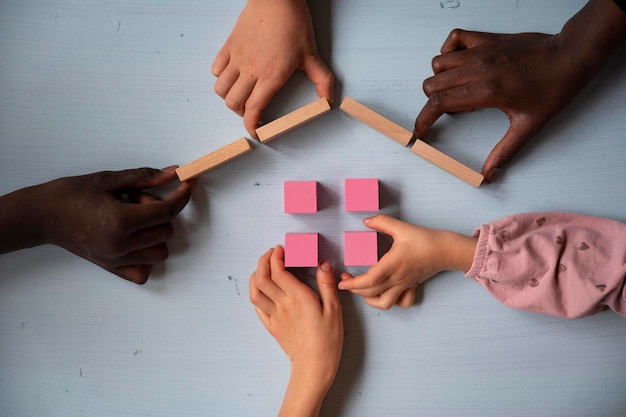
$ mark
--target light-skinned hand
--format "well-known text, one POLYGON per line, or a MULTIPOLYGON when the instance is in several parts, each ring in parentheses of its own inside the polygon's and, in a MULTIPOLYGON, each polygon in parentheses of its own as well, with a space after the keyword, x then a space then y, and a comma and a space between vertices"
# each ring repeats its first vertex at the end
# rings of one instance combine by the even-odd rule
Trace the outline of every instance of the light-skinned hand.
POLYGON ((285 83, 296 69, 302 70, 315 85, 318 96, 327 98, 332 105, 333 99, 334 76, 318 54, 311 17, 306 0, 249 0, 242 11, 229 37, 217 55, 212 66, 212 74, 217 77, 214 87, 215 92, 225 100, 225 105, 244 118, 244 126, 252 137, 257 138, 255 130, 258 126, 262 113, 277 92, 285 83))

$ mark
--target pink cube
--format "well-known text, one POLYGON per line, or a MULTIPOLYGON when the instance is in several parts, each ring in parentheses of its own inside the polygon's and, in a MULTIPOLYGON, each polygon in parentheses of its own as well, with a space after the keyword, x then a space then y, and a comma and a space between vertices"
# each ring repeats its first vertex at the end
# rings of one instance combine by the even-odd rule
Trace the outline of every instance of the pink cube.
POLYGON ((284 262, 286 267, 317 267, 319 262, 318 255, 319 250, 318 239, 318 233, 285 233, 285 257, 284 262))
POLYGON ((313 213, 317 212, 317 181, 284 181, 284 213, 313 213))
POLYGON ((363 231, 361 232, 344 232, 344 266, 370 266, 376 264, 378 260, 377 231, 363 231))
POLYGON ((379 211, 379 186, 377 178, 361 178, 359 179, 345 179, 344 187, 345 197, 345 210, 349 212, 360 212, 379 211))

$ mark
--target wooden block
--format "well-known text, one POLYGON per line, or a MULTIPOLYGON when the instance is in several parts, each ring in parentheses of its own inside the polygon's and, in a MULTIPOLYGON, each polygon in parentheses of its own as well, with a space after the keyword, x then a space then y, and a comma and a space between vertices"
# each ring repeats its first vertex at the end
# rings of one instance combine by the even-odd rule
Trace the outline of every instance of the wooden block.
POLYGON ((365 124, 403 146, 407 146, 410 142, 412 138, 412 133, 388 119, 375 112, 357 101, 349 97, 345 97, 339 108, 349 115, 365 124))
POLYGON ((252 150, 251 146, 247 138, 244 137, 215 151, 176 169, 176 173, 181 181, 185 181, 196 177, 231 160, 244 154, 252 150))
POLYGON ((345 179, 344 184, 345 210, 348 212, 371 212, 379 210, 379 186, 377 178, 358 178, 356 179, 345 179))
POLYGON ((330 104, 326 98, 321 98, 317 100, 291 112, 275 120, 256 129, 257 136, 261 142, 265 143, 304 124, 321 116, 331 110, 330 104))
POLYGON ((410 151, 419 156, 444 170, 462 180, 475 187, 479 187, 482 183, 484 179, 483 175, 462 164, 449 156, 418 139, 412 147, 410 151))
POLYGON ((284 181, 284 213, 302 214, 313 213, 317 212, 317 181, 284 181))
POLYGON ((376 264, 378 260, 377 231, 364 231, 362 232, 344 232, 344 266, 370 266, 376 264))
MULTIPOLYGON (((341 104, 340 108, 347 113, 388 137, 405 146, 409 143, 412 138, 412 133, 387 119, 347 96, 341 104)), ((475 187, 479 187, 482 183, 484 179, 482 175, 429 145, 420 139, 417 139, 411 149, 412 152, 449 173, 475 187)))
POLYGON ((319 252, 318 233, 285 233, 285 257, 284 262, 286 267, 317 267, 319 262, 319 252))

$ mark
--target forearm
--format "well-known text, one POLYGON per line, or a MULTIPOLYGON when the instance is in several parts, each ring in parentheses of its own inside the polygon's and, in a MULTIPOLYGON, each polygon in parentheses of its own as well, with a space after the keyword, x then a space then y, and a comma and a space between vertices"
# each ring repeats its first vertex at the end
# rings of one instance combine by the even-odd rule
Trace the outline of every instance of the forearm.
POLYGON ((312 376, 309 370, 300 371, 294 367, 291 373, 288 386, 278 416, 281 417, 318 417, 323 400, 334 378, 334 373, 330 379, 327 377, 321 379, 317 377, 312 376))
POLYGON ((617 6, 613 0, 590 0, 581 10, 566 22, 561 31, 557 36, 562 47, 570 53, 572 59, 576 65, 583 69, 582 75, 587 81, 594 77, 610 57, 626 38, 626 13, 617 6))
POLYGON ((0 197, 0 253, 5 253, 39 245, 46 243, 46 235, 45 214, 50 210, 42 204, 45 199, 41 198, 41 185, 21 189, 6 195, 0 197))

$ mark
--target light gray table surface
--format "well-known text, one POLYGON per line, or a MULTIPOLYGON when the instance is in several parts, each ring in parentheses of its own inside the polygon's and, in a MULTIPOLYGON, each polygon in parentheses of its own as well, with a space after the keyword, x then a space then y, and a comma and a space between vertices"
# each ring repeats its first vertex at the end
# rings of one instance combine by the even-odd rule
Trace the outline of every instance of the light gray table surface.
MULTIPOLYGON (((414 223, 469 233, 479 224, 517 212, 562 210, 626 220, 626 152, 623 147, 626 92, 626 53, 622 48, 590 86, 533 141, 493 185, 473 188, 431 165, 336 109, 320 118, 200 178, 190 203, 176 221, 169 260, 156 268, 145 287, 128 283, 58 248, 46 246, 0 256, 0 416, 272 416, 278 410, 289 373, 289 361, 258 320, 248 299, 248 277, 266 248, 282 242, 284 232, 314 231, 322 234, 321 254, 342 271, 342 230, 363 230, 362 215, 342 212, 344 177, 379 177, 384 212, 414 223), (321 186, 321 212, 308 216, 292 216, 282 213, 282 182, 300 179, 317 180, 321 186)), ((62 176, 143 166, 161 167, 183 164, 247 134, 241 121, 214 92, 210 67, 245 2, 229 0, 195 1, 66 1, 0 0, 0 194, 62 176)), ((383 311, 370 308, 358 297, 342 293, 346 335, 341 367, 323 408, 322 416, 626 416, 626 320, 611 312, 580 320, 568 321, 508 309, 461 273, 445 273, 426 283, 414 308, 383 311)), ((334 0, 312 5, 320 50, 337 76, 337 102, 347 94, 410 129, 425 99, 421 82, 432 74, 430 64, 450 30, 456 27, 496 32, 557 32, 585 1, 501 0, 461 0, 458 8, 443 8, 439 0, 334 0)), ((487 110, 441 118, 430 135, 433 145, 478 171, 509 122, 499 111, 487 110)), ((270 120, 317 98, 313 87, 302 74, 295 74, 264 114, 270 120)))

